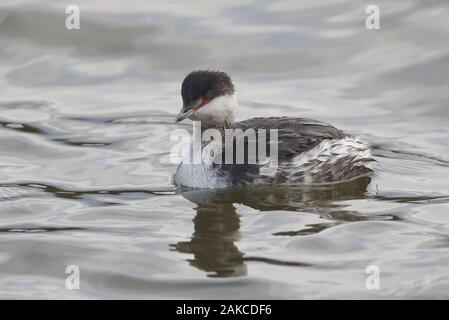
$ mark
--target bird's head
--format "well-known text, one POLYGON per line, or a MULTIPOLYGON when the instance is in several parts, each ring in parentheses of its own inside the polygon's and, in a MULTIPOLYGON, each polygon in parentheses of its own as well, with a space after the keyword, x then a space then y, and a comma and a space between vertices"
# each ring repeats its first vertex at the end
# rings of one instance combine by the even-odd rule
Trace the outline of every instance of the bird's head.
POLYGON ((230 78, 226 73, 218 71, 194 71, 186 76, 182 84, 181 93, 183 102, 183 106, 180 112, 176 118, 176 122, 186 119, 201 121, 202 127, 219 127, 223 126, 227 127, 231 126, 234 120, 235 109, 237 105, 234 86, 230 78))

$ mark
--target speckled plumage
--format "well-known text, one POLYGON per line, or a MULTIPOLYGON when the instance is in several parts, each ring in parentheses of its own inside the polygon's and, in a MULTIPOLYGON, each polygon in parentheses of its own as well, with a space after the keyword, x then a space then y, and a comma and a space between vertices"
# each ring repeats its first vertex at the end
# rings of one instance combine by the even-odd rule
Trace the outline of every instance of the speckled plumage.
MULTIPOLYGON (((221 170, 222 175, 227 176, 231 184, 236 185, 259 184, 284 184, 291 185, 309 183, 326 183, 346 181, 372 173, 371 164, 373 160, 368 145, 356 138, 350 136, 330 125, 313 119, 282 117, 272 117, 268 118, 255 118, 235 123, 233 128, 238 128, 244 131, 248 129, 263 130, 278 129, 278 165, 277 170, 273 176, 260 175, 260 168, 265 164, 248 164, 246 160, 245 164, 223 164, 215 165, 215 169, 221 170)), ((269 148, 267 138, 267 153, 269 148)), ((248 146, 245 142, 245 152, 248 146)))

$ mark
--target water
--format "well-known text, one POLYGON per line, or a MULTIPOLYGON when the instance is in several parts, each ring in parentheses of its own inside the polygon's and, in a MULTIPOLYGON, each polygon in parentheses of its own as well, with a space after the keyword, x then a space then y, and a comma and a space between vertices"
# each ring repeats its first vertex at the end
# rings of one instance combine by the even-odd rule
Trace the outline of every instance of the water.
POLYGON ((81 8, 81 30, 65 30, 65 4, 53 1, 1 1, 0 12, 0 298, 10 298, 449 298, 449 82, 448 1, 377 1, 381 11, 381 30, 371 32, 365 28, 365 7, 369 1, 227 1, 223 3, 196 1, 71 1, 81 8), (350 184, 324 187, 247 189, 184 192, 175 188, 170 180, 177 166, 169 161, 171 131, 180 126, 172 122, 181 105, 180 82, 188 71, 201 68, 222 69, 232 74, 240 100, 238 119, 275 115, 301 116, 324 120, 371 143, 378 165, 377 174, 371 181, 361 180, 350 184), (78 265, 81 275, 80 290, 66 290, 66 266, 78 265), (380 270, 380 290, 367 290, 365 268, 373 264, 380 270))

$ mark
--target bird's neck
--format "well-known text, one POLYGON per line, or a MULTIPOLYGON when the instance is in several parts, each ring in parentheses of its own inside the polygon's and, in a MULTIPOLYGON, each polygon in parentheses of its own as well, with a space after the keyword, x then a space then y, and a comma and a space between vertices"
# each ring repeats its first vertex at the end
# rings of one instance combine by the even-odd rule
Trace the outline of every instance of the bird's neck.
POLYGON ((218 123, 212 122, 201 122, 201 131, 203 134, 206 130, 211 129, 216 129, 222 133, 224 134, 226 129, 232 129, 233 127, 233 121, 229 121, 225 122, 216 122, 218 123))
POLYGON ((198 117, 201 122, 202 131, 213 128, 220 130, 228 129, 233 128, 235 113, 237 106, 237 99, 235 93, 234 94, 226 95, 221 96, 214 99, 208 104, 202 108, 199 112, 199 117, 198 117))

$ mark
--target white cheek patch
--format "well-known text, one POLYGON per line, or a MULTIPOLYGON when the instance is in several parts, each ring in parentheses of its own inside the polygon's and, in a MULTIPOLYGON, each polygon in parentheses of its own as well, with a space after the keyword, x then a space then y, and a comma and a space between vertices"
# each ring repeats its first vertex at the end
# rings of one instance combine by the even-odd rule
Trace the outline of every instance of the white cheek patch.
POLYGON ((220 124, 225 123, 232 123, 234 120, 235 112, 237 105, 236 94, 226 95, 214 98, 207 104, 203 106, 197 111, 192 114, 189 118, 193 120, 200 121, 206 125, 210 123, 220 124))

